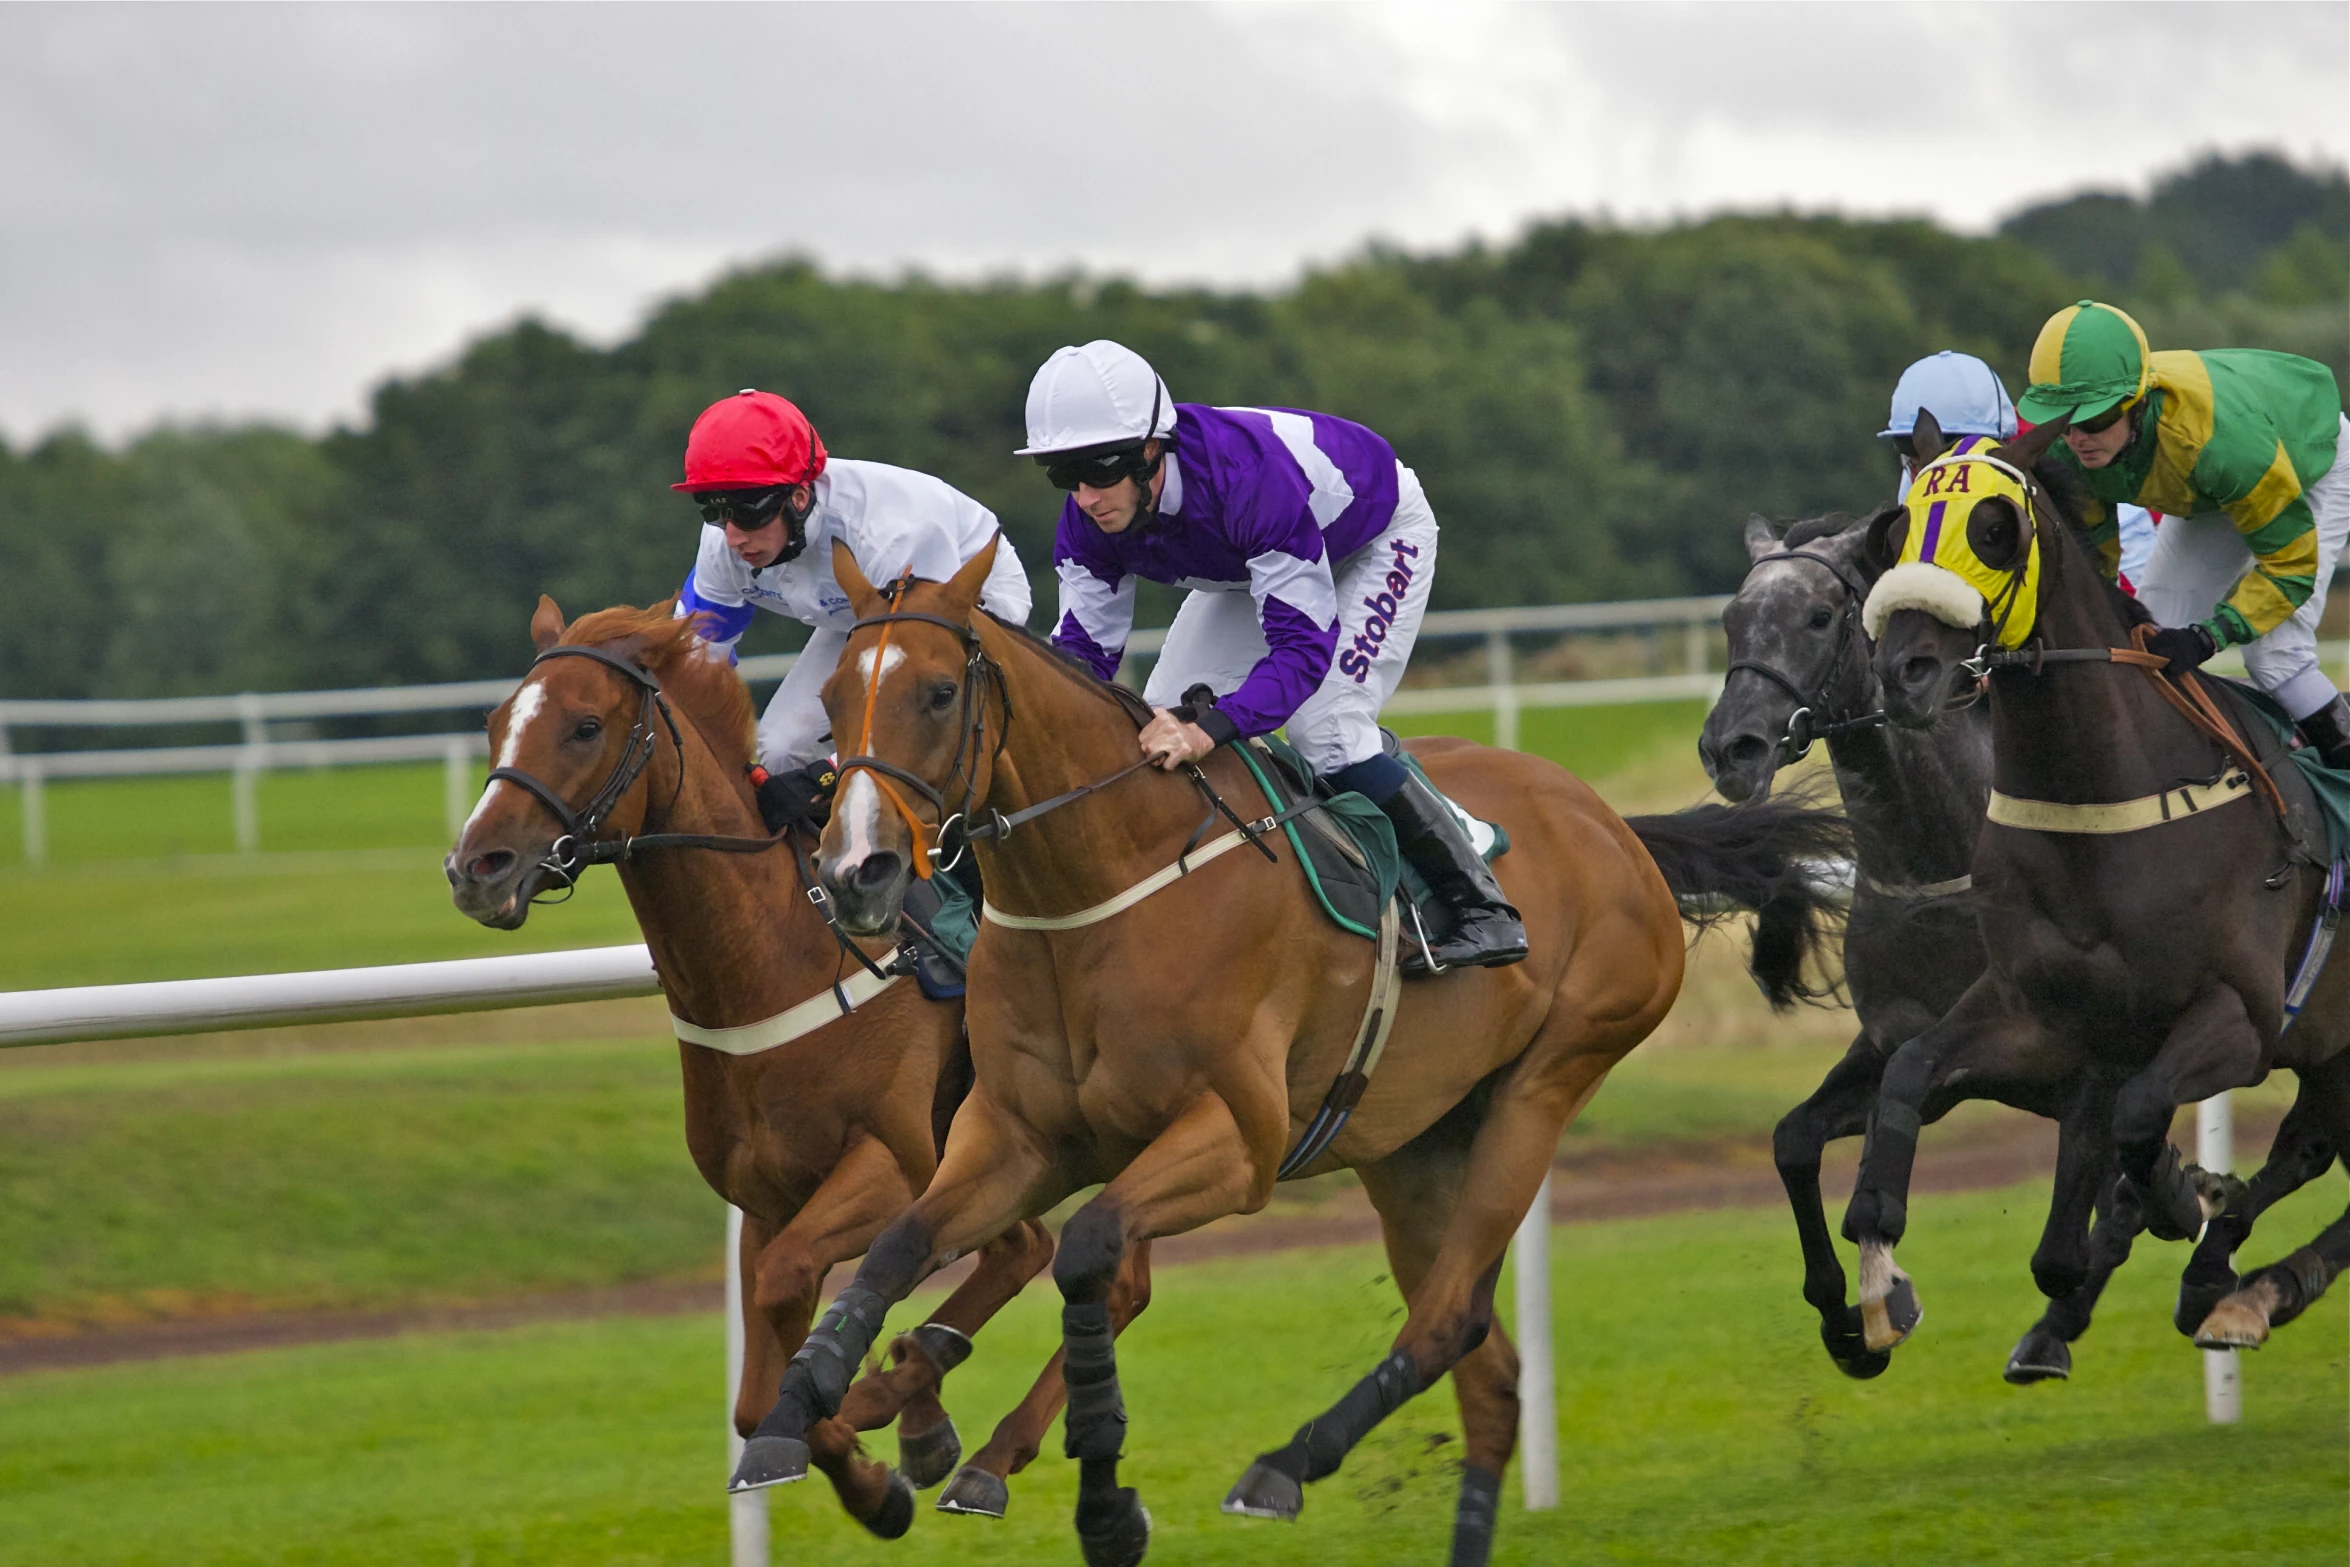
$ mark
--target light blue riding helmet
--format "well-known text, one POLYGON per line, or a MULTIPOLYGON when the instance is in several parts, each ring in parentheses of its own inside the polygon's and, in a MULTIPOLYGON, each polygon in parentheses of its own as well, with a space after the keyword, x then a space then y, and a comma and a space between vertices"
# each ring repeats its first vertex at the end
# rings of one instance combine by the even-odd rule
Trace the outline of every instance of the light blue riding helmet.
POLYGON ((1902 375, 1892 395, 1888 428, 1878 433, 1881 439, 1910 436, 1921 408, 1930 410, 1944 433, 1950 435, 1980 435, 2008 441, 2018 433, 2017 409, 1999 377, 1983 360, 1971 355, 1945 350, 1913 363, 1902 375))

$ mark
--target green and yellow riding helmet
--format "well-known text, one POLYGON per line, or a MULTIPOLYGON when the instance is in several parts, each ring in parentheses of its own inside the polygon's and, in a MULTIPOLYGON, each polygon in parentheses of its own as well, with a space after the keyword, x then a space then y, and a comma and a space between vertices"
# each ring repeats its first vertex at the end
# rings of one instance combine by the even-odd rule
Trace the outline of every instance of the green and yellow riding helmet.
POLYGON ((2030 384, 2017 406, 2021 417, 2037 425, 2068 416, 2076 424, 2091 422, 2118 407, 2133 404, 2143 396, 2148 385, 2150 348, 2143 330, 2131 316, 2115 307, 2085 299, 2054 314, 2042 328, 2032 349, 2028 369, 2030 384))

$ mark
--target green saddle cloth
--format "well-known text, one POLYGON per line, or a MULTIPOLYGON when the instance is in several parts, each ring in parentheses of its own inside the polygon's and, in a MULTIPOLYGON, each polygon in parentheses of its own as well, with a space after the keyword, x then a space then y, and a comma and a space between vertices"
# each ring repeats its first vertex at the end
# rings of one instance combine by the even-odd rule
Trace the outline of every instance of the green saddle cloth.
MULTIPOLYGON (((1423 914, 1423 923, 1432 925, 1433 895, 1401 855, 1390 819, 1381 808, 1357 792, 1324 790, 1288 741, 1265 735, 1236 747, 1276 814, 1310 794, 1318 796, 1320 817, 1339 829, 1358 852, 1360 864, 1298 816, 1283 822, 1283 829, 1320 907, 1339 928, 1375 942, 1382 908, 1401 891, 1423 914)), ((1492 834, 1482 853, 1489 862, 1508 850, 1509 839, 1500 825, 1482 823, 1453 807, 1477 838, 1492 834)), ((1384 735, 1390 752, 1424 782, 1429 782, 1417 760, 1384 735)))
MULTIPOLYGON (((2326 833, 2330 862, 2350 860, 2350 773, 2327 767, 2312 745, 2289 751, 2289 758, 2311 790, 2326 833)), ((2215 678, 2242 706, 2265 722, 2281 747, 2293 746, 2299 727, 2268 694, 2247 683, 2215 678)))

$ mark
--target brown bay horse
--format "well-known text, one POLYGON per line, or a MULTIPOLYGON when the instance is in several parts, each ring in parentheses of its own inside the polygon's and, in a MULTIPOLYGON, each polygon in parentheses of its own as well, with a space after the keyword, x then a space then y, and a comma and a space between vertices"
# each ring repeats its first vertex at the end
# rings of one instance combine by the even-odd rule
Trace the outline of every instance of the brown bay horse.
MULTIPOLYGON (((886 1310, 947 1258, 989 1242, 1089 1185, 1107 1183, 1065 1226, 1056 1258, 1069 1392, 1066 1451, 1081 1464, 1076 1531, 1093 1567, 1141 1560, 1149 1519, 1115 1475, 1126 1426, 1113 1352, 1120 1262, 1150 1240, 1264 1206, 1284 1160, 1355 1047, 1374 977, 1374 947, 1322 918, 1278 833, 1222 854, 1210 789, 1247 817, 1263 807, 1238 757, 1218 750, 1193 778, 1137 767, 1135 700, 974 608, 992 549, 944 584, 903 581, 884 596, 838 551, 834 568, 861 620, 824 695, 847 758, 819 869, 850 929, 887 930, 944 817, 962 816, 946 848, 976 837, 990 906, 971 960, 969 1023, 977 1082, 954 1119, 938 1176, 879 1240, 786 1372, 777 1404, 748 1442, 736 1485, 774 1484, 805 1471, 808 1435, 841 1403, 848 1374, 877 1339, 886 1310), (1164 875, 1160 891, 1126 902, 1137 886, 1164 875)), ((1450 1370, 1467 1438, 1452 1560, 1467 1567, 1488 1557, 1500 1481, 1517 1436, 1516 1357, 1493 1312, 1504 1248, 1550 1166, 1559 1137, 1611 1068, 1665 1016, 1682 982, 1685 933, 1675 894, 1721 894, 1801 929, 1779 987, 1819 938, 1820 898, 1801 862, 1841 846, 1841 818, 1782 802, 1625 822, 1566 771, 1534 757, 1448 740, 1414 746, 1439 787, 1512 836, 1497 870, 1530 931, 1532 956, 1512 968, 1457 970, 1404 986, 1388 1048, 1334 1143, 1302 1173, 1354 1167, 1379 1213, 1408 1317, 1388 1359, 1288 1444, 1260 1457, 1226 1499, 1225 1511, 1294 1518, 1307 1482, 1328 1475, 1375 1422, 1450 1370)))
MULTIPOLYGON (((828 1268, 857 1256, 931 1181, 945 1119, 967 1084, 960 1003, 927 1001, 911 978, 888 984, 840 1016, 833 994, 875 983, 836 939, 807 895, 791 845, 769 849, 746 776, 754 723, 748 691, 730 666, 708 659, 689 622, 671 619, 669 608, 601 610, 566 626, 553 601, 542 598, 530 628, 541 658, 488 724, 497 770, 446 862, 456 907, 492 927, 520 927, 536 893, 565 884, 589 863, 614 860, 677 1019, 705 1030, 741 1029, 814 1001, 817 1026, 787 1042, 743 1053, 680 1040, 687 1146, 709 1186, 744 1213, 741 1257, 746 1353, 734 1419, 747 1436, 806 1334, 828 1268), (743 853, 660 841, 667 834, 707 835, 743 853), (623 858, 613 846, 640 839, 623 858)), ((1044 1226, 1029 1221, 990 1236, 974 1272, 897 1350, 896 1369, 867 1376, 810 1443, 848 1511, 884 1537, 902 1533, 912 1518, 912 1485, 944 1479, 960 1452, 935 1390, 979 1326, 1048 1262, 1053 1246, 1044 1226), (901 1474, 863 1456, 854 1432, 887 1424, 902 1411, 901 1474)), ((1058 1404, 1058 1379, 1050 1376, 980 1459, 1007 1474, 1039 1443, 1058 1404)), ((885 958, 891 942, 865 941, 866 952, 885 958)))

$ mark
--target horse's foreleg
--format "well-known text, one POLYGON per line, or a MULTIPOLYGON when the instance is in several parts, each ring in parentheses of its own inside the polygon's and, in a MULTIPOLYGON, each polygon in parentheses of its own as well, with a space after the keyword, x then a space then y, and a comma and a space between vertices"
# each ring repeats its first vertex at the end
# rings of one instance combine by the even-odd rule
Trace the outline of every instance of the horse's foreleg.
MULTIPOLYGON (((912 1191, 895 1156, 877 1138, 860 1137, 791 1220, 753 1249, 754 1221, 745 1225, 746 1315, 763 1318, 768 1331, 752 1340, 772 1349, 772 1354, 746 1355, 743 1379, 737 1390, 735 1419, 738 1432, 748 1437, 780 1376, 789 1376, 781 1356, 802 1349, 826 1273, 835 1264, 863 1251, 888 1220, 912 1201, 912 1191)), ((807 1433, 809 1456, 830 1480, 843 1508, 884 1539, 901 1535, 912 1520, 911 1493, 902 1479, 864 1453, 851 1426, 832 1420, 807 1433)))
POLYGON ((1888 1353, 1914 1330, 1922 1314, 1911 1280, 1893 1262, 1894 1248, 1905 1232, 1909 1189, 1926 1103, 1936 1092, 1965 1074, 1973 1087, 1999 1080, 2060 1079, 2073 1069, 2030 1015, 2009 1011, 1989 976, 1975 982, 1940 1022, 1896 1049, 1886 1065, 1843 1230, 1859 1249, 1859 1299, 1865 1348, 1888 1353))
POLYGON ((1134 1247, 1156 1236, 1183 1232, 1225 1215, 1259 1207, 1269 1195, 1283 1128, 1270 1106, 1256 1106, 1266 1124, 1245 1129, 1234 1107, 1214 1092, 1201 1092, 1093 1199, 1067 1221, 1053 1268, 1064 1298, 1062 1375, 1066 1386, 1065 1452, 1080 1465, 1075 1525, 1087 1567, 1131 1567, 1142 1559, 1149 1538, 1149 1518, 1132 1489, 1119 1486, 1116 1472, 1128 1424, 1118 1380, 1110 1296, 1123 1258, 1134 1247))
MULTIPOLYGON (((2194 1333, 2195 1343, 2204 1348, 2254 1348, 2264 1343, 2270 1329, 2292 1320, 2315 1302, 2335 1277, 2350 1267, 2350 1211, 2311 1241, 2279 1262, 2246 1275, 2239 1287, 2216 1304, 2194 1333)), ((2310 1105, 2309 1126, 2333 1148, 2350 1147, 2350 1054, 2343 1054, 2302 1072, 2299 1101, 2310 1105)), ((2315 1157, 2303 1141, 2297 1139, 2303 1161, 2315 1157)))
POLYGON ((2168 1137, 2177 1106, 2258 1081, 2265 1073, 2267 1053, 2236 989, 2215 983, 2191 1004, 2168 1033, 2152 1062, 2122 1085, 2116 1098, 2113 1135, 2122 1173, 2144 1216, 2148 1232, 2160 1240, 2199 1239, 2206 1224, 2240 1199, 2243 1188, 2234 1178, 2197 1170, 2183 1161, 2168 1137))
POLYGON ((2278 1129, 2261 1169, 2248 1181, 2241 1200, 2211 1222, 2182 1275, 2174 1320, 2180 1333, 2192 1336, 2212 1310, 2239 1285, 2232 1260, 2263 1213, 2271 1206, 2324 1174, 2333 1164, 2337 1151, 2320 1124, 2305 1081, 2278 1129))
POLYGON ((1847 1280, 1824 1213, 1820 1182, 1822 1152, 1828 1140, 1862 1134, 1884 1070, 1886 1051, 1864 1030, 1810 1096, 1778 1122, 1773 1139, 1774 1158, 1794 1216, 1804 1264, 1803 1298, 1820 1314, 1822 1341, 1833 1361, 1848 1375, 1864 1378, 1876 1375, 1889 1363, 1887 1355, 1870 1353, 1863 1344, 1858 1310, 1846 1302, 1847 1280))
POLYGON ((2143 1220, 2134 1203, 2123 1193, 2107 1147, 2107 1177, 2095 1203, 2095 1220, 2087 1239, 2086 1271, 2078 1286, 2052 1299, 2044 1314, 2015 1347, 2004 1370, 2004 1379, 2015 1386, 2068 1377, 2072 1365, 2069 1345, 2087 1331, 2095 1305, 2111 1277, 2129 1257, 2135 1237, 2143 1230, 2143 1220))
POLYGON ((815 1426, 838 1412, 853 1374, 878 1337, 887 1311, 947 1260, 994 1239, 1031 1212, 1047 1207, 1068 1188, 1052 1161, 991 1103, 983 1088, 974 1092, 957 1116, 945 1157, 926 1191, 867 1248, 854 1280, 834 1301, 790 1359, 773 1406, 750 1434, 729 1489, 737 1491, 785 1483, 805 1476, 815 1426))
POLYGON ((2058 1151, 2047 1220, 2030 1264, 2035 1283, 2051 1304, 2014 1347, 2003 1370, 2004 1379, 2015 1386, 2067 1377, 2070 1369, 2069 1343, 2085 1332, 2095 1302, 2112 1270, 2127 1257, 2134 1229, 2124 1233, 2109 1202, 2116 1180, 2111 1132, 2114 1097, 2110 1078, 2094 1070, 2081 1074, 2058 1121, 2058 1151), (2096 1234, 2091 1231, 2092 1215, 2099 1216, 2096 1234))
MULTIPOLYGON (((1067 1391, 1063 1373, 1064 1351, 1057 1349, 1022 1401, 998 1423, 987 1444, 968 1462, 936 1503, 940 1511, 1001 1518, 1008 1504, 1008 1478, 1024 1469, 1039 1453, 1050 1426, 1066 1402, 1067 1391)), ((1122 1258, 1109 1295, 1110 1321, 1114 1337, 1147 1307, 1151 1295, 1148 1241, 1132 1245, 1122 1258)))
POLYGON ((960 1439, 938 1396, 944 1377, 969 1356, 972 1336, 1049 1263, 1053 1248, 1049 1231, 1038 1221, 1024 1220, 982 1248, 976 1268, 921 1326, 897 1338, 891 1346, 891 1365, 872 1369, 846 1393, 838 1418, 860 1432, 899 1422, 900 1470, 918 1490, 945 1480, 960 1457, 960 1439))

